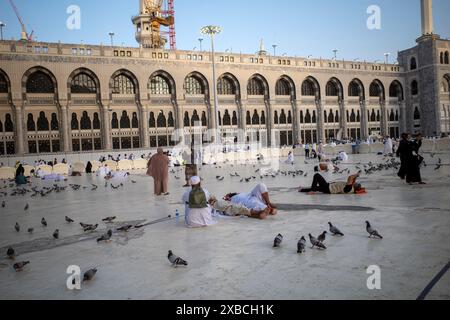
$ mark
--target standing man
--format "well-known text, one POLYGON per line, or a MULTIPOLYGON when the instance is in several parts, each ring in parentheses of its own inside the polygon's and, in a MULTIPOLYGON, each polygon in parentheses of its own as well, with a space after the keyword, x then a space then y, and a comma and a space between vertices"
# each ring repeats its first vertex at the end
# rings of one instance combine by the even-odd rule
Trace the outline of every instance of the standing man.
POLYGON ((148 168, 147 175, 153 177, 154 181, 154 191, 155 195, 160 196, 161 194, 168 195, 168 172, 169 158, 164 153, 163 148, 157 148, 157 154, 150 159, 148 163, 148 168))
POLYGON ((401 166, 399 172, 398 171, 398 175, 403 181, 406 177, 406 176, 408 169, 408 163, 410 160, 412 153, 411 147, 408 138, 409 138, 409 134, 405 133, 403 133, 401 137, 401 142, 400 140, 399 146, 396 153, 397 157, 400 157, 401 162, 401 166))

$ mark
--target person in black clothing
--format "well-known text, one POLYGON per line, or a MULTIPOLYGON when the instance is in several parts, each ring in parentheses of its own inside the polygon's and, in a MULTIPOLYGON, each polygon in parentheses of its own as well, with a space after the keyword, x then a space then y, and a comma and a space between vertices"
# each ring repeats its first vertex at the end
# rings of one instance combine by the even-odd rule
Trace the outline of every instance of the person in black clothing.
POLYGON ((408 165, 407 164, 406 182, 410 184, 414 183, 425 184, 422 180, 421 176, 420 167, 423 161, 423 157, 419 153, 420 149, 422 145, 422 138, 421 134, 416 135, 416 139, 411 141, 409 145, 410 145, 411 155, 408 165))
POLYGON ((401 137, 401 142, 400 140, 399 146, 396 153, 398 158, 399 156, 401 161, 401 166, 399 172, 398 171, 398 176, 403 180, 406 178, 408 161, 409 163, 410 159, 410 156, 412 153, 411 147, 408 138, 409 138, 409 134, 405 133, 403 133, 401 137))
POLYGON ((25 170, 22 165, 23 164, 19 164, 19 165, 16 170, 15 177, 16 178, 20 175, 24 175, 25 170))
POLYGON ((85 170, 87 174, 93 173, 92 172, 92 163, 89 161, 87 164, 86 168, 85 170))

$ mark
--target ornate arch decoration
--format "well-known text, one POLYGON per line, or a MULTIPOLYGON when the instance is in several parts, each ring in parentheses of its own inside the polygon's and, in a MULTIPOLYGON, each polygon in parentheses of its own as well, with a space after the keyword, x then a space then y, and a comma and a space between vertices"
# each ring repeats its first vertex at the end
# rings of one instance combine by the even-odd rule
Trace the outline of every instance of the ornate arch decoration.
POLYGON ((316 78, 312 77, 313 76, 308 76, 302 83, 302 96, 309 96, 314 95, 317 102, 321 100, 321 92, 320 85, 316 78), (308 91, 312 90, 312 92, 308 91))
MULTIPOLYGON (((165 80, 168 85, 169 89, 169 94, 171 95, 171 99, 173 100, 175 99, 176 101, 176 85, 175 81, 171 75, 167 72, 163 70, 160 70, 153 72, 150 76, 148 80, 148 89, 150 89, 151 83, 152 79, 153 79, 158 76, 165 80)), ((150 90, 148 92, 149 98, 151 95, 150 90)))
POLYGON ((247 91, 249 91, 249 86, 252 80, 256 80, 257 81, 262 85, 263 93, 265 100, 269 100, 270 99, 270 95, 269 86, 267 81, 266 78, 259 74, 253 74, 255 75, 251 76, 248 82, 247 91))
POLYGON ((52 87, 50 88, 52 92, 50 93, 49 91, 49 94, 53 94, 56 104, 58 105, 57 100, 58 102, 58 87, 56 78, 52 72, 45 68, 40 66, 36 66, 31 68, 26 71, 22 77, 22 92, 23 100, 26 101, 27 99, 27 87, 28 81, 32 75, 38 72, 42 73, 50 79, 52 84, 52 87))
POLYGON ((205 100, 209 102, 210 96, 210 92, 208 80, 206 78, 202 73, 196 71, 189 73, 185 78, 185 83, 188 78, 192 77, 198 81, 200 83, 202 92, 205 96, 205 100))
POLYGON ((80 75, 83 74, 87 75, 94 83, 95 85, 95 92, 97 96, 97 100, 101 102, 101 93, 100 82, 97 76, 92 70, 85 68, 82 67, 77 69, 72 72, 68 78, 67 84, 68 90, 68 99, 71 100, 71 95, 73 94, 72 89, 72 85, 75 78, 80 75))
POLYGON ((404 99, 404 94, 403 87, 399 81, 398 80, 394 80, 390 85, 389 92, 389 97, 397 97, 399 101, 403 101, 404 99))
POLYGON ((340 80, 335 77, 333 77, 329 79, 326 86, 327 86, 328 89, 328 86, 333 85, 335 88, 337 92, 337 95, 339 100, 343 100, 344 97, 344 93, 342 84, 340 80))
POLYGON ((289 76, 285 75, 282 75, 278 80, 276 84, 276 88, 278 88, 278 85, 281 81, 288 85, 289 89, 289 95, 291 98, 291 100, 295 100, 296 98, 296 91, 295 82, 289 76))
POLYGON ((384 101, 385 99, 385 89, 383 84, 380 80, 376 79, 371 82, 369 90, 370 97, 379 97, 381 101, 384 101))
POLYGON ((348 89, 348 96, 359 96, 361 102, 365 100, 365 89, 363 84, 361 80, 357 78, 354 78, 350 83, 348 89))
POLYGON ((218 79, 218 90, 219 88, 219 82, 221 79, 225 79, 231 82, 233 86, 234 96, 235 94, 236 99, 240 100, 241 98, 241 91, 240 84, 236 77, 233 74, 229 73, 223 73, 218 79))
POLYGON ((110 92, 110 98, 112 101, 112 97, 114 89, 114 81, 116 77, 122 75, 128 78, 131 82, 133 86, 134 95, 136 96, 136 99, 138 102, 140 94, 139 89, 139 83, 137 77, 130 71, 126 69, 120 69, 115 72, 114 72, 110 78, 109 86, 110 92))
POLYGON ((7 93, 8 95, 8 102, 14 109, 14 106, 12 106, 12 102, 11 85, 10 79, 6 72, 0 68, 0 93, 7 93))

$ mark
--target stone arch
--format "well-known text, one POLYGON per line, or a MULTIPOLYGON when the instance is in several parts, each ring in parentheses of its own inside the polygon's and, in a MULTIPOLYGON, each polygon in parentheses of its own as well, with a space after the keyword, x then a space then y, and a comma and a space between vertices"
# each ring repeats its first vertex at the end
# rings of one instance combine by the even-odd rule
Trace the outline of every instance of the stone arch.
POLYGON ((315 96, 317 101, 321 99, 321 92, 320 85, 316 78, 312 77, 313 76, 308 76, 302 83, 302 96, 315 96))
POLYGON ((53 94, 55 98, 56 101, 58 97, 58 86, 56 78, 52 72, 46 68, 40 66, 36 66, 31 68, 26 71, 22 77, 22 90, 23 100, 27 100, 27 85, 29 80, 33 75, 34 74, 38 72, 43 74, 49 78, 52 84, 51 92, 49 92, 49 94, 53 94))
POLYGON ((359 97, 361 101, 365 100, 365 89, 363 84, 361 80, 357 78, 354 78, 350 83, 348 89, 348 96, 353 97, 357 96, 359 97))
POLYGON ((288 76, 284 75, 280 77, 276 83, 276 90, 275 90, 277 95, 289 95, 293 101, 296 97, 296 89, 294 81, 288 76), (288 94, 279 94, 282 93, 286 93, 286 89, 288 94))
POLYGON ((326 95, 329 96, 336 96, 341 100, 343 99, 344 95, 343 91, 343 87, 341 81, 335 77, 333 77, 329 79, 326 85, 326 95))
POLYGON ((369 88, 369 96, 372 97, 379 97, 380 99, 381 100, 385 100, 385 90, 384 86, 380 80, 376 79, 372 81, 369 88))
POLYGON ((186 95, 186 81, 190 78, 192 77, 193 78, 199 82, 201 86, 201 94, 204 94, 205 96, 205 100, 209 100, 210 93, 209 92, 209 85, 208 81, 205 76, 202 73, 195 71, 190 73, 185 77, 184 84, 184 91, 186 95))
POLYGON ((404 99, 404 95, 403 88, 401 84, 398 80, 394 80, 390 85, 389 92, 389 97, 394 98, 392 97, 397 97, 399 101, 403 101, 404 99))
POLYGON ((110 98, 112 101, 112 95, 114 94, 114 90, 115 80, 118 76, 124 76, 130 81, 133 86, 132 91, 133 92, 129 94, 134 94, 138 100, 139 94, 139 83, 137 77, 130 71, 126 69, 120 69, 115 72, 114 72, 110 78, 109 86, 110 92, 110 98))
POLYGON ((269 86, 267 81, 266 78, 259 74, 254 74, 249 78, 247 88, 247 94, 252 95, 251 93, 263 93, 258 95, 263 95, 266 100, 269 99, 270 95, 269 90, 269 86), (261 88, 256 87, 261 85, 261 88))
POLYGON ((172 99, 176 99, 176 85, 175 81, 171 75, 167 72, 163 70, 159 70, 152 73, 148 80, 148 84, 147 88, 149 97, 151 94, 150 90, 151 86, 151 82, 154 78, 158 76, 165 80, 168 86, 169 90, 169 94, 170 94, 172 99))
POLYGON ((222 90, 220 90, 221 86, 221 81, 225 80, 229 82, 232 86, 232 91, 234 95, 235 95, 237 99, 240 99, 241 95, 241 91, 240 84, 238 80, 233 74, 229 73, 224 73, 219 77, 217 85, 218 87, 218 94, 224 94, 219 92, 225 92, 223 89, 223 83, 222 86, 222 90))
POLYGON ((87 68, 82 67, 75 70, 69 75, 67 83, 68 91, 68 99, 70 100, 73 93, 72 91, 73 85, 72 85, 75 78, 80 75, 83 74, 87 75, 94 83, 95 85, 95 89, 97 96, 98 100, 101 100, 101 93, 100 82, 97 75, 91 70, 87 68))

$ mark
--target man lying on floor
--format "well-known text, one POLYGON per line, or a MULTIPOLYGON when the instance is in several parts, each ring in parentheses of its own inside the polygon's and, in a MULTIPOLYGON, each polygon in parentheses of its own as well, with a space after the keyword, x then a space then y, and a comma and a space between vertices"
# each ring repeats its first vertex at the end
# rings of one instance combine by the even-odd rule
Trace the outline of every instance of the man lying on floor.
POLYGON ((225 199, 218 199, 212 195, 210 198, 209 203, 212 208, 218 212, 226 216, 236 217, 239 216, 246 216, 251 218, 262 219, 260 220, 266 219, 270 211, 268 207, 263 210, 258 210, 250 209, 246 207, 242 204, 237 204, 230 201, 230 195, 226 195, 225 199))
POLYGON ((230 200, 233 204, 242 205, 252 210, 254 214, 260 214, 260 218, 264 219, 268 214, 273 215, 277 215, 277 207, 270 201, 269 194, 266 184, 260 183, 255 187, 248 193, 230 194, 225 197, 225 200, 230 200))
POLYGON ((329 183, 317 172, 314 177, 311 188, 300 188, 299 192, 303 193, 314 194, 318 192, 325 194, 360 194, 365 193, 365 189, 358 183, 356 183, 357 178, 360 176, 360 172, 356 174, 349 177, 346 182, 337 182, 329 183))

